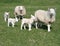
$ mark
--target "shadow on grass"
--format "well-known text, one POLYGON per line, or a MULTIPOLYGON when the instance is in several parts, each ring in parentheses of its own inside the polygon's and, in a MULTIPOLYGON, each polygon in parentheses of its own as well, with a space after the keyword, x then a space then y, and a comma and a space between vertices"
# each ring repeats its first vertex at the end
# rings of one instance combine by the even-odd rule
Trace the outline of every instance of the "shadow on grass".
MULTIPOLYGON (((42 29, 47 30, 48 26, 47 28, 47 25, 43 25, 42 23, 42 26, 39 22, 38 25, 37 25, 39 29, 42 29)), ((36 28, 35 23, 34 25, 33 23, 32 28, 36 28)), ((52 29, 52 27, 49 28, 52 29)))

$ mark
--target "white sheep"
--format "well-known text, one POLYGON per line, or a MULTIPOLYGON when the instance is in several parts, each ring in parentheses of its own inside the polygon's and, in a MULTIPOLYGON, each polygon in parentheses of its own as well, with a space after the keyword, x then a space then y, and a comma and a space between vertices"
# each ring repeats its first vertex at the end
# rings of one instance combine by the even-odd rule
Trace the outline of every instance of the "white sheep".
MULTIPOLYGON (((37 10, 35 13, 35 15, 36 19, 46 24, 48 28, 48 32, 52 31, 50 30, 51 22, 52 24, 55 20, 55 18, 56 12, 55 14, 55 9, 51 8, 49 9, 47 10, 49 11, 41 10, 37 10)), ((36 30, 38 28, 37 25, 37 21, 36 24, 36 30)))
POLYGON ((23 25, 25 30, 26 29, 25 26, 25 24, 28 24, 29 28, 29 32, 31 29, 31 25, 34 21, 35 20, 35 16, 31 15, 31 18, 23 18, 21 24, 21 31, 22 29, 23 25))
POLYGON ((4 18, 5 22, 8 20, 9 16, 9 12, 8 11, 4 13, 4 18))
POLYGON ((14 11, 15 17, 20 18, 18 19, 22 19, 24 16, 25 14, 26 16, 26 10, 24 6, 16 6, 14 11))
POLYGON ((8 28, 11 22, 12 26, 13 28, 14 26, 16 21, 17 23, 18 21, 18 19, 16 18, 8 18, 8 28))

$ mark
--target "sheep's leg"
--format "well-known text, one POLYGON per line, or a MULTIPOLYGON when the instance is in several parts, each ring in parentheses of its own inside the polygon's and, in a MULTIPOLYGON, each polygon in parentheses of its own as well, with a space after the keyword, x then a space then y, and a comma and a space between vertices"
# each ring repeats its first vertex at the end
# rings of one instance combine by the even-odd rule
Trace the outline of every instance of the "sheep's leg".
POLYGON ((46 25, 48 26, 48 32, 52 31, 50 29, 51 24, 50 26, 50 24, 46 25))
POLYGON ((31 24, 29 24, 29 32, 31 29, 31 24))
POLYGON ((21 26, 21 30, 22 30, 23 24, 22 22, 21 26))
POLYGON ((26 29, 26 26, 24 24, 24 29, 26 29))
POLYGON ((36 21, 35 25, 36 23, 36 29, 38 29, 37 23, 38 24, 36 21))

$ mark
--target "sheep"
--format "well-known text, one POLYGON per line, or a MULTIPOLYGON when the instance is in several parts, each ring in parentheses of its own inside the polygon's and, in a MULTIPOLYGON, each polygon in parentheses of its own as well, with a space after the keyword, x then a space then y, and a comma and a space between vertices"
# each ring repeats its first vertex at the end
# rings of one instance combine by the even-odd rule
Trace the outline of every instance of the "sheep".
POLYGON ((28 24, 29 28, 29 32, 31 29, 31 25, 34 21, 35 20, 35 16, 31 15, 31 18, 23 18, 21 22, 21 31, 22 29, 23 25, 25 30, 26 29, 25 26, 25 24, 28 24))
MULTIPOLYGON (((48 11, 43 10, 39 10, 35 11, 35 13, 36 21, 40 20, 38 21, 42 22, 46 24, 48 28, 48 32, 52 31, 50 30, 51 24, 51 23, 55 22, 55 18, 56 14, 55 9, 51 8, 49 9, 48 7, 48 11)), ((37 21, 36 24, 36 29, 38 29, 37 25, 37 21)))
POLYGON ((15 17, 19 18, 17 19, 21 19, 25 16, 23 15, 26 15, 26 10, 24 6, 16 6, 14 12, 15 17))
POLYGON ((18 21, 18 19, 16 18, 8 18, 8 28, 11 22, 12 26, 13 28, 14 26, 16 21, 17 23, 18 21))
POLYGON ((4 14, 4 18, 5 22, 8 20, 9 16, 9 12, 7 10, 4 14))

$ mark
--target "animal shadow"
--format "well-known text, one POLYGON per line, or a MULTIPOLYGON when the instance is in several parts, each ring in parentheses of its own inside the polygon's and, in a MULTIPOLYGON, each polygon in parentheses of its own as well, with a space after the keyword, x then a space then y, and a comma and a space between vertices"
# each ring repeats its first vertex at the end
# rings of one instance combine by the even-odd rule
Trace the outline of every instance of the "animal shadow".
MULTIPOLYGON (((47 25, 43 25, 42 23, 42 25, 38 24, 38 28, 46 30, 48 29, 47 25)), ((52 27, 49 28, 52 29, 52 27)))
MULTIPOLYGON (((37 25, 39 29, 42 29, 47 30, 48 26, 47 28, 47 25, 42 24, 41 26, 41 23, 37 23, 39 24, 37 25)), ((35 24, 32 24, 32 28, 36 28, 35 24)), ((52 29, 52 27, 49 28, 52 29)))

